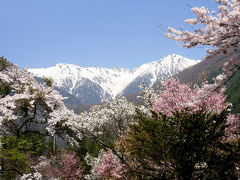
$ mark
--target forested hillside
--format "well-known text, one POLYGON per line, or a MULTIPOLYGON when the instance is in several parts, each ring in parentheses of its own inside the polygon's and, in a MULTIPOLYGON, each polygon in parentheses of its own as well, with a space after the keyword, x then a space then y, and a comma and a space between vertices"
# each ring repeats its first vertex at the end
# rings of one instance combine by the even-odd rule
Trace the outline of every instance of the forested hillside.
POLYGON ((232 103, 233 107, 232 109, 232 113, 240 113, 240 73, 236 74, 234 78, 231 81, 227 87, 226 93, 227 97, 227 100, 232 103))

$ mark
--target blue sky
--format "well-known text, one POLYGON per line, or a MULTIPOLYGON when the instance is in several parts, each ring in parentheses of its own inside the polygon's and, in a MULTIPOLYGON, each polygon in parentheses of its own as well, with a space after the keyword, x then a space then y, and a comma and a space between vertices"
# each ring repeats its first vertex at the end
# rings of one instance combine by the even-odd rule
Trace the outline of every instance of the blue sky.
POLYGON ((119 66, 127 68, 132 68, 151 61, 157 60, 166 55, 173 53, 194 59, 201 59, 205 54, 204 48, 184 49, 177 46, 177 43, 165 37, 163 31, 158 26, 160 24, 165 27, 171 26, 177 28, 184 25, 183 19, 193 17, 193 14, 187 4, 189 3, 192 7, 204 5, 210 9, 216 8, 216 3, 212 0, 0 0, 0 56, 5 56, 7 59, 23 68, 27 66, 31 68, 48 67, 57 63, 65 63, 76 64, 83 67, 97 66, 106 67, 110 67, 119 66))

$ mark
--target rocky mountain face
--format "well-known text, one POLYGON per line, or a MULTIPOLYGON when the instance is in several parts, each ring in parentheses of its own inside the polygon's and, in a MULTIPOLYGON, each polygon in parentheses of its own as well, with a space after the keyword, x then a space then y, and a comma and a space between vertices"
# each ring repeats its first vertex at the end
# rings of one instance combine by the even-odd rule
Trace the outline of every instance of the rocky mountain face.
POLYGON ((133 69, 127 69, 119 67, 112 68, 94 67, 84 68, 76 65, 68 64, 57 64, 49 68, 45 68, 29 69, 29 72, 33 73, 36 77, 49 77, 53 79, 56 89, 64 96, 69 98, 65 103, 73 105, 94 104, 99 103, 108 99, 114 98, 121 95, 127 95, 133 93, 137 93, 139 90, 139 84, 143 82, 148 85, 152 85, 155 83, 174 75, 179 72, 189 67, 194 65, 200 61, 198 60, 191 60, 175 54, 171 54, 162 58, 158 61, 156 61, 145 64, 133 69))

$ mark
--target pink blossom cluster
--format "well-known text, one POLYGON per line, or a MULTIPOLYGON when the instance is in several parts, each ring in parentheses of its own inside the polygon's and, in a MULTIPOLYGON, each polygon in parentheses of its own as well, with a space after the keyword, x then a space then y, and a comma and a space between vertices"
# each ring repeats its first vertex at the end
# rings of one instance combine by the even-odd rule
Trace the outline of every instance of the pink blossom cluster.
POLYGON ((52 156, 50 160, 47 160, 45 159, 36 166, 35 165, 35 169, 39 172, 45 177, 49 178, 51 177, 63 179, 74 180, 79 179, 83 179, 83 171, 81 167, 81 163, 79 163, 79 161, 77 157, 74 153, 70 153, 64 152, 58 157, 52 156))
POLYGON ((100 163, 96 164, 94 168, 97 173, 101 176, 106 178, 114 180, 114 179, 118 179, 122 178, 122 174, 123 172, 124 166, 117 158, 112 152, 113 151, 109 150, 103 154, 100 158, 100 163))
POLYGON ((236 136, 237 134, 237 137, 240 133, 240 114, 233 114, 229 115, 227 123, 228 127, 229 126, 227 130, 228 135, 229 134, 232 134, 236 136))
POLYGON ((161 91, 157 100, 153 104, 153 108, 155 112, 165 114, 171 116, 173 112, 180 111, 188 110, 188 112, 193 112, 200 111, 212 113, 220 113, 227 105, 225 102, 226 96, 225 98, 224 92, 225 88, 222 88, 216 92, 215 90, 217 86, 217 83, 213 84, 209 84, 206 82, 202 82, 202 87, 196 86, 192 87, 188 84, 180 84, 179 80, 171 78, 163 82, 162 86, 165 89, 161 91))
POLYGON ((78 160, 75 154, 69 153, 63 153, 60 157, 60 163, 59 161, 58 166, 60 167, 53 169, 53 171, 56 176, 57 177, 71 179, 82 179, 82 170, 79 163, 78 164, 78 160))

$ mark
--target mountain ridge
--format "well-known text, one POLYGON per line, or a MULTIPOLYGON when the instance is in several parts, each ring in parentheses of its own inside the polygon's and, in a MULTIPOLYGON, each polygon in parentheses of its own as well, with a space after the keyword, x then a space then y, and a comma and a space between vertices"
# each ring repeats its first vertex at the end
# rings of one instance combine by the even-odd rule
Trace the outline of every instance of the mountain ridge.
POLYGON ((75 65, 71 64, 59 63, 50 67, 46 68, 41 68, 29 69, 28 71, 32 73, 38 77, 49 77, 53 79, 56 87, 61 89, 64 93, 64 94, 68 93, 78 98, 81 102, 81 104, 92 104, 107 100, 122 95, 126 95, 133 92, 138 91, 138 86, 143 80, 146 84, 151 85, 158 81, 164 80, 166 78, 172 76, 177 73, 188 67, 193 65, 199 62, 199 60, 191 60, 182 56, 174 54, 169 55, 165 56, 158 61, 154 61, 149 63, 144 64, 138 67, 131 69, 124 68, 118 67, 111 68, 97 67, 91 67, 85 68, 75 65))

